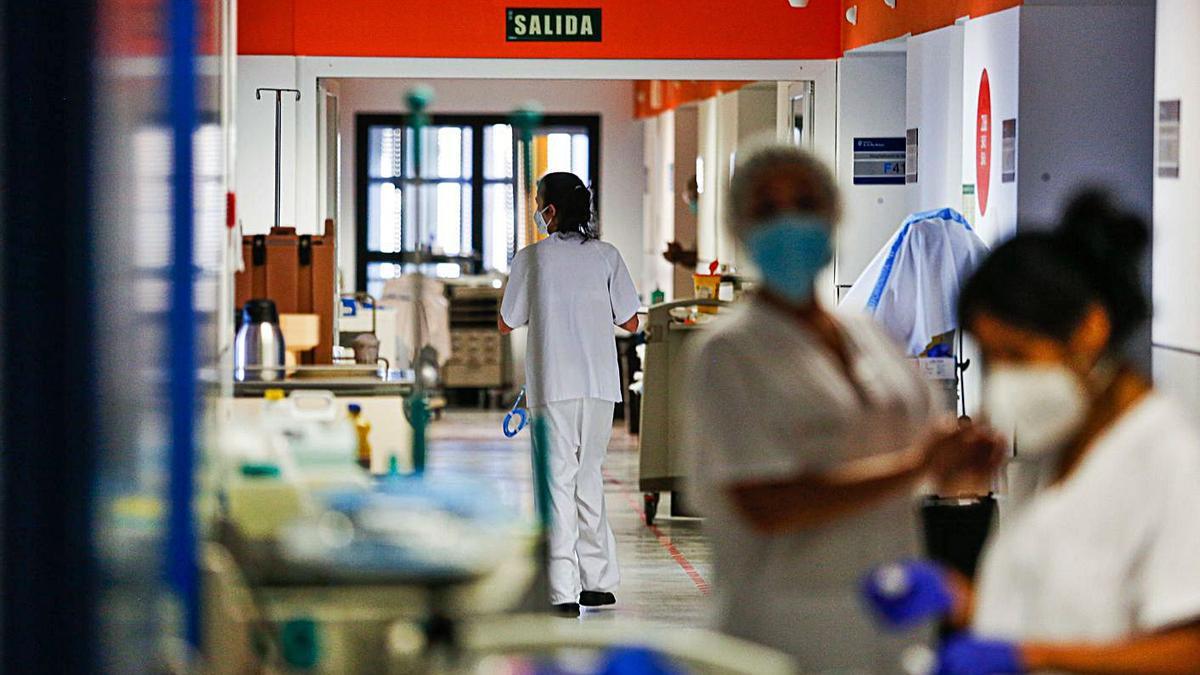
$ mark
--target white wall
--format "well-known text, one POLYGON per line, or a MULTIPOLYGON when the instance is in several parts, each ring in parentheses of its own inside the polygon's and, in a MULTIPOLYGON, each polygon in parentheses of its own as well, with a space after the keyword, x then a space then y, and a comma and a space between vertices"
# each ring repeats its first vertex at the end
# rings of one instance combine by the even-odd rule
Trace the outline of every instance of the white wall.
MULTIPOLYGON (((717 140, 716 159, 712 172, 717 182, 715 193, 715 209, 717 226, 716 235, 716 249, 712 258, 723 264, 737 266, 737 245, 727 224, 729 209, 730 188, 734 163, 738 146, 739 92, 735 91, 718 95, 716 99, 717 103, 717 140)), ((711 259, 701 259, 699 263, 702 271, 706 271, 711 259)))
POLYGON ((1126 2, 1103 5, 1049 6, 1027 4, 1020 11, 1020 101, 1018 190, 1020 226, 1056 219, 1063 202, 1081 185, 1100 185, 1115 192, 1124 204, 1150 216, 1152 200, 1154 49, 1154 2, 1126 2), (1117 68, 1098 69, 1097 64, 1120 64, 1117 68))
MULTIPOLYGON (((1155 5, 1151 0, 1129 0, 1121 3, 1105 4, 1025 5, 1020 12, 1020 46, 1021 50, 1018 197, 1018 216, 1023 230, 1054 222, 1065 203, 1081 186, 1094 185, 1110 190, 1123 205, 1151 220, 1153 195, 1155 5), (1119 64, 1118 68, 1098 70, 1096 64, 1119 64)), ((1127 352, 1143 369, 1150 370, 1151 331, 1147 326, 1129 339, 1127 352)), ((1149 254, 1142 278, 1148 293, 1152 286, 1149 254)))
MULTIPOLYGON (((643 140, 640 125, 633 117, 633 87, 629 81, 595 80, 508 80, 437 79, 420 81, 434 88, 435 98, 430 108, 431 113, 508 113, 529 100, 540 101, 548 113, 579 114, 597 114, 601 116, 601 174, 600 178, 602 230, 603 238, 617 246, 633 271, 641 269, 643 244, 643 165, 643 140)), ((339 232, 340 256, 346 282, 353 283, 355 236, 355 116, 359 113, 405 112, 404 93, 419 81, 395 78, 340 78, 340 112, 342 135, 342 168, 341 211, 343 222, 339 232)), ((640 279, 639 291, 648 295, 644 279, 640 279)))
MULTIPOLYGON (((1017 119, 1018 143, 1024 140, 1018 115, 1022 94, 1021 8, 1015 8, 907 38, 907 127, 919 129, 918 181, 907 186, 907 203, 909 212, 950 206, 967 214, 985 240, 993 244, 1013 235, 1017 229, 1019 169, 1013 183, 1002 182, 1002 144, 1001 127, 1003 120, 1017 119), (991 101, 989 144, 991 148, 988 178, 989 190, 986 212, 980 208, 977 171, 977 116, 982 73, 987 69, 991 101), (976 186, 975 199, 963 198, 963 185, 976 186)), ((1051 102, 1044 114, 1056 118, 1059 106, 1051 102)), ((1035 70, 1046 66, 1039 61, 1027 66, 1035 70)), ((1023 159, 1018 146, 1018 163, 1023 159)))
POLYGON ((663 258, 662 254, 666 249, 668 243, 674 239, 675 197, 673 176, 675 172, 675 111, 667 111, 655 117, 643 120, 644 134, 643 148, 645 157, 644 166, 646 181, 643 199, 643 238, 641 287, 648 302, 650 293, 657 289, 662 290, 667 300, 673 299, 673 276, 672 265, 663 258))
POLYGON ((771 144, 778 139, 779 82, 760 82, 738 89, 738 142, 740 147, 745 148, 754 144, 771 144))
POLYGON ((703 267, 718 256, 718 231, 724 219, 719 215, 717 206, 719 151, 718 136, 720 110, 717 97, 702 100, 698 104, 698 165, 702 173, 698 178, 699 195, 697 244, 699 265, 703 267))
MULTIPOLYGON (((1015 235, 1017 224, 1017 182, 1003 183, 1001 173, 1001 121, 1018 118, 1020 57, 1020 7, 966 21, 964 28, 963 42, 962 157, 961 184, 976 185, 975 215, 972 221, 981 237, 990 244, 998 242, 1015 235), (985 68, 988 74, 991 101, 990 132, 991 155, 989 169, 989 190, 986 211, 980 208, 981 193, 977 177, 976 144, 977 115, 982 76, 985 68)), ((1021 133, 1021 122, 1017 119, 1018 141, 1021 133)))
POLYGON ((864 53, 848 53, 840 64, 838 76, 838 144, 837 177, 844 202, 844 214, 837 240, 836 283, 840 285, 853 283, 908 214, 905 185, 853 185, 853 147, 855 138, 872 137, 904 137, 906 121, 906 55, 901 51, 868 52, 864 53))
MULTIPOLYGON (((736 136, 730 159, 735 163, 748 153, 752 153, 757 149, 775 144, 779 137, 779 90, 788 88, 788 83, 771 81, 757 83, 741 88, 735 93, 736 99, 736 136)), ((743 274, 754 273, 753 264, 745 250, 732 235, 729 226, 721 227, 722 236, 720 248, 720 260, 743 274)), ((722 222, 727 221, 730 205, 727 198, 721 208, 722 222)), ((727 186, 734 175, 730 172, 725 178, 727 186)))
MULTIPOLYGON (((674 216, 674 237, 685 249, 694 250, 696 245, 698 218, 697 213, 693 213, 682 197, 686 192, 689 180, 695 174, 695 164, 698 152, 699 129, 698 124, 698 109, 694 106, 685 106, 674 111, 674 196, 673 200, 674 216)), ((668 298, 685 298, 693 296, 694 288, 692 277, 693 269, 686 269, 681 266, 673 266, 673 292, 665 293, 668 298)))
POLYGON ((1200 210, 1200 82, 1195 69, 1200 60, 1200 41, 1196 38, 1200 25, 1200 4, 1194 0, 1158 0, 1157 12, 1155 100, 1181 100, 1181 149, 1179 178, 1153 178, 1153 209, 1155 225, 1153 255, 1155 314, 1153 325, 1153 365, 1156 384, 1190 403, 1193 413, 1200 408, 1200 294, 1194 291, 1200 284, 1200 228, 1196 225, 1200 210))
POLYGON ((946 207, 961 210, 962 188, 963 137, 961 131, 963 116, 963 26, 956 25, 907 38, 907 96, 906 129, 918 129, 917 181, 906 186, 908 212, 915 212, 946 207))
MULTIPOLYGON (((241 56, 236 60, 238 69, 236 123, 237 127, 236 176, 237 209, 245 234, 265 234, 274 223, 275 107, 273 92, 263 92, 262 100, 255 100, 255 90, 260 87, 296 88, 296 58, 285 56, 241 56)), ((281 225, 292 226, 297 224, 295 219, 296 113, 298 106, 293 93, 284 97, 282 106, 281 225)), ((308 96, 314 96, 316 92, 303 92, 308 96)))

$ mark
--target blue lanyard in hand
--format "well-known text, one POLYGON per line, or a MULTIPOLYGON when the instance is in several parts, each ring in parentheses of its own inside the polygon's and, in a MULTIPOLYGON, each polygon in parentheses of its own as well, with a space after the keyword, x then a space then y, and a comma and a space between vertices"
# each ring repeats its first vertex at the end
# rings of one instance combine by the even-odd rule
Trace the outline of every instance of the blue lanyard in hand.
POLYGON ((519 394, 510 411, 505 417, 502 426, 503 431, 506 437, 511 438, 516 436, 528 423, 528 414, 526 409, 520 407, 521 400, 525 395, 524 387, 519 394), (520 421, 515 429, 510 429, 510 423, 515 415, 520 421))

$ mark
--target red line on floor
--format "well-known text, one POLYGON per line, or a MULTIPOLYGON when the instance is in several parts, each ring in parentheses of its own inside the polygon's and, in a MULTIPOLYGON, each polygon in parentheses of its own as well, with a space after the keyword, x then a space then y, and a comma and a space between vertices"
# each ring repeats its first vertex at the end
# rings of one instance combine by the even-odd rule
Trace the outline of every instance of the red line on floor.
MULTIPOLYGON (((711 586, 679 550, 668 536, 656 525, 648 523, 645 514, 644 509, 640 507, 634 493, 626 491, 625 496, 631 508, 654 535, 668 553, 689 577, 700 592, 706 596, 711 594, 711 586)), ((619 486, 623 485, 622 481, 614 478, 605 470, 603 474, 607 482, 619 486)))

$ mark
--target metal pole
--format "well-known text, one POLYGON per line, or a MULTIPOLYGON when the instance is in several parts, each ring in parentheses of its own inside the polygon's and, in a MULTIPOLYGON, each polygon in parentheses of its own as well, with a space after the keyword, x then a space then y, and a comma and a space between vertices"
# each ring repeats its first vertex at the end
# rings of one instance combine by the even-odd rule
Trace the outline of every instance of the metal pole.
POLYGON ((275 167, 274 184, 275 192, 274 215, 274 228, 280 228, 281 196, 281 148, 282 136, 281 132, 282 124, 281 110, 282 104, 281 97, 282 91, 275 91, 275 167))
POLYGON ((195 27, 196 6, 194 0, 170 0, 167 26, 170 33, 168 91, 173 144, 171 200, 172 254, 169 271, 171 281, 169 313, 167 324, 170 442, 168 453, 167 576, 182 613, 183 636, 193 649, 201 648, 201 601, 195 504, 197 390, 196 381, 196 351, 197 337, 194 292, 194 235, 193 136, 196 126, 195 27))
POLYGON ((257 100, 261 100, 261 92, 266 91, 275 92, 275 181, 274 228, 280 227, 281 223, 281 171, 282 159, 281 155, 282 139, 282 93, 287 92, 295 93, 297 102, 301 97, 301 92, 295 89, 281 88, 257 88, 255 94, 257 100))

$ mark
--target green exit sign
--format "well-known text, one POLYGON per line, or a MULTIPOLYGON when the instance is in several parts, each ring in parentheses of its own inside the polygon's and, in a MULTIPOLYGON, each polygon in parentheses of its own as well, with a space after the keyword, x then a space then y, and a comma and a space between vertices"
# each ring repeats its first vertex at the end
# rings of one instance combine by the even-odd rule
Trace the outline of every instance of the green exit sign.
POLYGON ((597 8, 584 9, 570 8, 506 8, 506 41, 521 42, 601 42, 601 9, 597 8))

